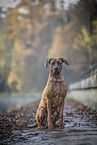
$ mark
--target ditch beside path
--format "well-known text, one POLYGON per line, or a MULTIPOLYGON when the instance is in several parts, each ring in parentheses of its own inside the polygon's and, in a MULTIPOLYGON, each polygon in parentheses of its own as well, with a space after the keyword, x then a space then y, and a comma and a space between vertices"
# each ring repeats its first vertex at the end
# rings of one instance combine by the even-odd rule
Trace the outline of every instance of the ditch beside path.
POLYGON ((5 145, 3 144, 16 145, 33 145, 31 144, 38 145, 85 145, 97 145, 97 112, 93 110, 92 110, 88 107, 86 107, 79 103, 73 100, 69 99, 67 99, 66 102, 64 109, 64 113, 63 117, 64 123, 64 129, 60 129, 56 128, 51 130, 45 129, 41 129, 41 130, 36 127, 37 128, 27 128, 24 126, 29 126, 36 122, 35 119, 35 115, 39 102, 39 101, 34 102, 24 106, 20 109, 0 116, 0 144, 5 145))

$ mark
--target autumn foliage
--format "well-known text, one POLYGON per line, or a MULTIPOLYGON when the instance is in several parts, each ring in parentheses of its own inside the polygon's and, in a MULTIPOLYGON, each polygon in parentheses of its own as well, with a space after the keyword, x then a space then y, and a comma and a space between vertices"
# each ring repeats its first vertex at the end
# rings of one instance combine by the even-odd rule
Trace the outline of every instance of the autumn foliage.
POLYGON ((0 14, 5 13, 6 17, 4 18, 0 17, 0 77, 0 92, 8 91, 11 92, 24 92, 41 91, 44 87, 47 80, 48 70, 44 69, 43 66, 44 61, 49 57, 64 57, 69 61, 70 65, 68 68, 66 66, 63 70, 63 74, 67 85, 73 81, 79 74, 92 65, 97 61, 97 5, 96 0, 79 0, 75 5, 71 4, 68 9, 64 9, 62 1, 60 1, 60 9, 56 5, 56 1, 41 1, 37 2, 33 0, 21 0, 17 7, 13 9, 9 7, 4 13, 1 8, 0 14))

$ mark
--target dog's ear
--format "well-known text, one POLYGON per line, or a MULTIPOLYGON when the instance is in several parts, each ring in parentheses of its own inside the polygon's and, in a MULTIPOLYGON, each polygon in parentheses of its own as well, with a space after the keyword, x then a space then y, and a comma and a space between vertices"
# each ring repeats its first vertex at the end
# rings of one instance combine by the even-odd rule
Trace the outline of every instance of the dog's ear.
POLYGON ((63 58, 58 58, 67 65, 69 65, 68 61, 63 58))
POLYGON ((47 59, 44 63, 44 67, 48 67, 48 65, 49 65, 51 60, 53 59, 51 58, 49 59, 47 59))

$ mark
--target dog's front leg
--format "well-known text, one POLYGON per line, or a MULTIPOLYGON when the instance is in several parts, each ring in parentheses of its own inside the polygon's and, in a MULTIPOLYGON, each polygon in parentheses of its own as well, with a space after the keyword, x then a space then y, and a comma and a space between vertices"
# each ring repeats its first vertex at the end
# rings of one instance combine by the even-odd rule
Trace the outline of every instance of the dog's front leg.
POLYGON ((59 128, 64 128, 63 117, 63 112, 64 104, 64 100, 63 100, 61 105, 60 106, 60 113, 59 124, 59 128))
POLYGON ((52 116, 51 107, 51 99, 47 99, 47 105, 48 117, 48 129, 50 129, 54 128, 53 124, 52 123, 51 114, 52 116))

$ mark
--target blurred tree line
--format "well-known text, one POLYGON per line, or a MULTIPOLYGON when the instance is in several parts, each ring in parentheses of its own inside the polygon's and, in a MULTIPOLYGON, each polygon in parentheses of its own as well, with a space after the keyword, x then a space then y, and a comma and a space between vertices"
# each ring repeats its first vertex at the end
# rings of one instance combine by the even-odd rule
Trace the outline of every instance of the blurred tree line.
POLYGON ((67 9, 65 6, 65 1, 63 0, 58 1, 54 0, 45 0, 47 1, 41 0, 21 0, 20 4, 15 8, 8 8, 5 12, 1 7, 0 10, 1 15, 0 20, 0 92, 8 91, 9 92, 24 92, 41 91, 44 87, 47 80, 48 70, 44 69, 43 66, 44 61, 49 57, 62 57, 66 58, 69 62, 70 66, 63 68, 63 74, 67 85, 73 81, 81 72, 88 68, 92 65, 97 62, 97 0, 80 0, 75 4, 70 3, 67 9), (1 17, 4 15, 6 17, 1 17))

